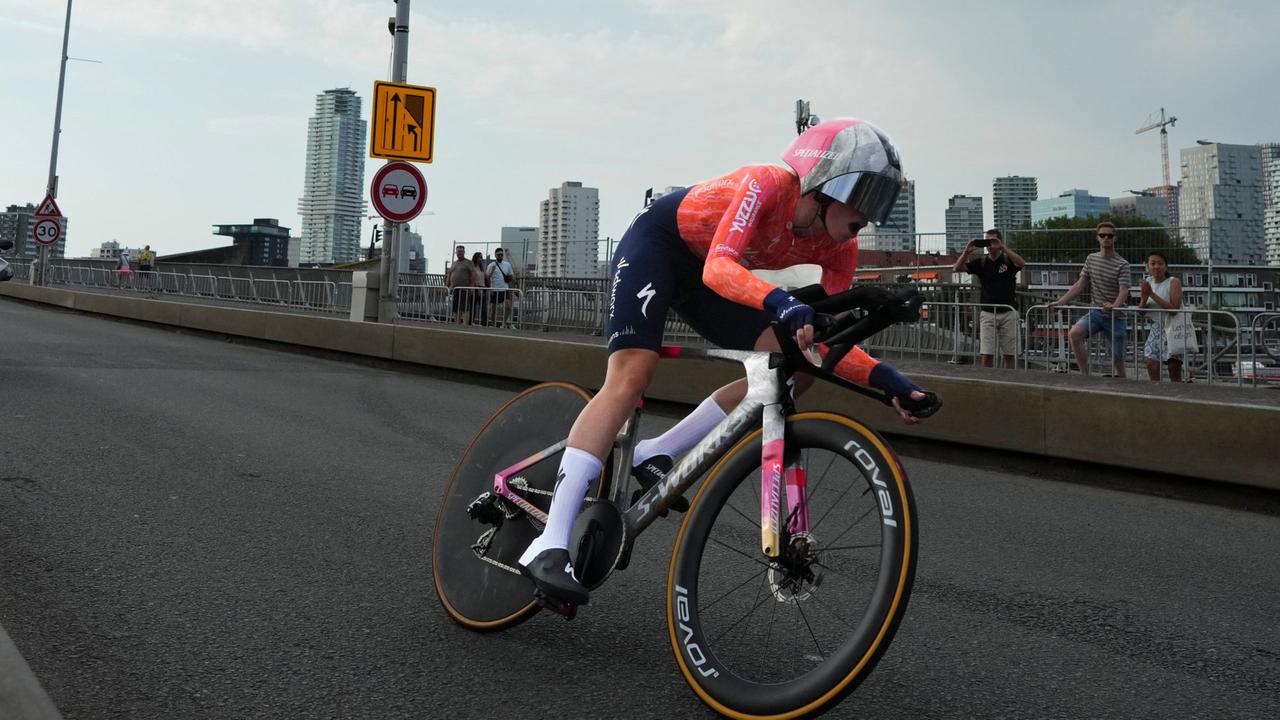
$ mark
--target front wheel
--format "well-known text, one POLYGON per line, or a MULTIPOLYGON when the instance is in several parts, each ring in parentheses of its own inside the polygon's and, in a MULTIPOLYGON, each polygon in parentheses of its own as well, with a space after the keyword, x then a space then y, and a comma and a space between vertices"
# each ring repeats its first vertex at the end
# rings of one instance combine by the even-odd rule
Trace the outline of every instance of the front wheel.
POLYGON ((761 430, 749 435, 723 457, 703 484, 679 530, 669 570, 667 611, 670 638, 680 669, 699 698, 718 713, 735 718, 793 718, 817 715, 836 704, 866 677, 887 648, 906 609, 913 580, 917 548, 915 507, 904 471, 890 448, 876 433, 852 419, 831 413, 803 413, 787 418, 785 441, 789 460, 798 461, 806 473, 809 532, 791 537, 786 551, 777 558, 766 557, 761 550, 761 430))

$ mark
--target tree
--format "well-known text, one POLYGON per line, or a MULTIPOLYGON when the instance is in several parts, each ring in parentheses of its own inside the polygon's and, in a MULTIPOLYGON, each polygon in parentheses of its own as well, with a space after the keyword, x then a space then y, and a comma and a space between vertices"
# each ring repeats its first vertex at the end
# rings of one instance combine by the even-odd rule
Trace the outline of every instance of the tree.
POLYGON ((1115 217, 1105 214, 1099 217, 1053 218, 1028 225, 1009 234, 1008 244, 1029 262, 1082 263, 1087 255, 1099 249, 1094 230, 1097 224, 1103 221, 1111 222, 1117 229, 1116 251, 1131 263, 1140 264, 1145 262, 1149 253, 1157 250, 1163 253, 1170 264, 1198 264, 1199 260, 1194 250, 1179 238, 1170 236, 1169 232, 1155 220, 1141 217, 1115 217))

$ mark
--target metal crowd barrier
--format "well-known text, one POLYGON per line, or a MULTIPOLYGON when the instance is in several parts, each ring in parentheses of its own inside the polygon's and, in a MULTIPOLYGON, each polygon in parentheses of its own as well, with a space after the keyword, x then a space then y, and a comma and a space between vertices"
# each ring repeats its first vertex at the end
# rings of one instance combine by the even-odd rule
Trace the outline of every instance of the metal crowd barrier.
POLYGON ((1280 312, 1263 312, 1253 318, 1250 329, 1250 359, 1247 366, 1238 365, 1238 374, 1242 380, 1247 377, 1253 386, 1257 386, 1259 382, 1280 382, 1280 312), (1266 341, 1266 330, 1274 327, 1277 336, 1276 351, 1266 341), (1276 363, 1271 365, 1264 363, 1267 357, 1276 363), (1262 352, 1263 360, 1259 360, 1259 348, 1262 352))
MULTIPOLYGON (((959 363, 965 358, 975 365, 980 362, 980 343, 982 315, 984 311, 994 313, 993 308, 1001 308, 1018 318, 1017 311, 1013 306, 965 302, 928 300, 921 306, 921 320, 911 325, 897 325, 879 333, 864 343, 864 347, 878 357, 928 359, 959 363)), ((993 363, 999 366, 1001 356, 1011 355, 1016 358, 1019 354, 1018 340, 1022 333, 1016 332, 1014 347, 1001 347, 997 331, 993 363)))
MULTIPOLYGON (((1237 385, 1243 384, 1239 371, 1241 356, 1240 327, 1236 316, 1228 311, 1184 307, 1176 310, 1126 306, 1109 311, 1112 330, 1110 334, 1095 333, 1087 339, 1086 356, 1091 374, 1099 364, 1110 373, 1112 366, 1112 345, 1115 341, 1115 321, 1119 319, 1125 322, 1124 352, 1121 358, 1128 376, 1130 366, 1135 377, 1145 377, 1145 344, 1156 322, 1165 323, 1165 317, 1184 312, 1190 315, 1199 351, 1183 359, 1182 366, 1186 378, 1201 378, 1210 383, 1233 377, 1237 385), (1233 368, 1225 371, 1221 365, 1233 356, 1235 360, 1233 368)), ((1035 364, 1049 371, 1068 372, 1076 364, 1069 337, 1070 329, 1091 311, 1100 309, 1091 306, 1067 305, 1052 308, 1042 304, 1030 307, 1025 314, 1024 367, 1030 368, 1035 364)))

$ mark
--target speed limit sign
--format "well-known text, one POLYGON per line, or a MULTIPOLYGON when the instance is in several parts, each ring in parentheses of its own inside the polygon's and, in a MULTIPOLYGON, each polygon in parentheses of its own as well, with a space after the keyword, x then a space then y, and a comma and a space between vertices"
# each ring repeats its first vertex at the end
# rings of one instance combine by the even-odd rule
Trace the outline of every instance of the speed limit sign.
POLYGON ((61 232, 60 224, 58 220, 47 218, 38 220, 33 226, 32 231, 32 236, 36 243, 40 245, 53 245, 59 240, 61 232))

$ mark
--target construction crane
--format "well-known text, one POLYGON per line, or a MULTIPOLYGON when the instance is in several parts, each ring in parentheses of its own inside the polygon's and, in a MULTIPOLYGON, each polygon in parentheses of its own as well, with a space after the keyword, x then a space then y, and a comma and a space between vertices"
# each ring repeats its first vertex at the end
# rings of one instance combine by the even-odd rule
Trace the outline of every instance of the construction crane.
POLYGON ((1171 184, 1168 147, 1168 128, 1176 123, 1177 118, 1173 116, 1166 117, 1165 108, 1160 108, 1160 119, 1136 130, 1135 135, 1159 128, 1160 130, 1163 177, 1162 193, 1166 199, 1168 207, 1166 224, 1174 226, 1177 222, 1177 218, 1173 216, 1173 193, 1171 189, 1171 184))

